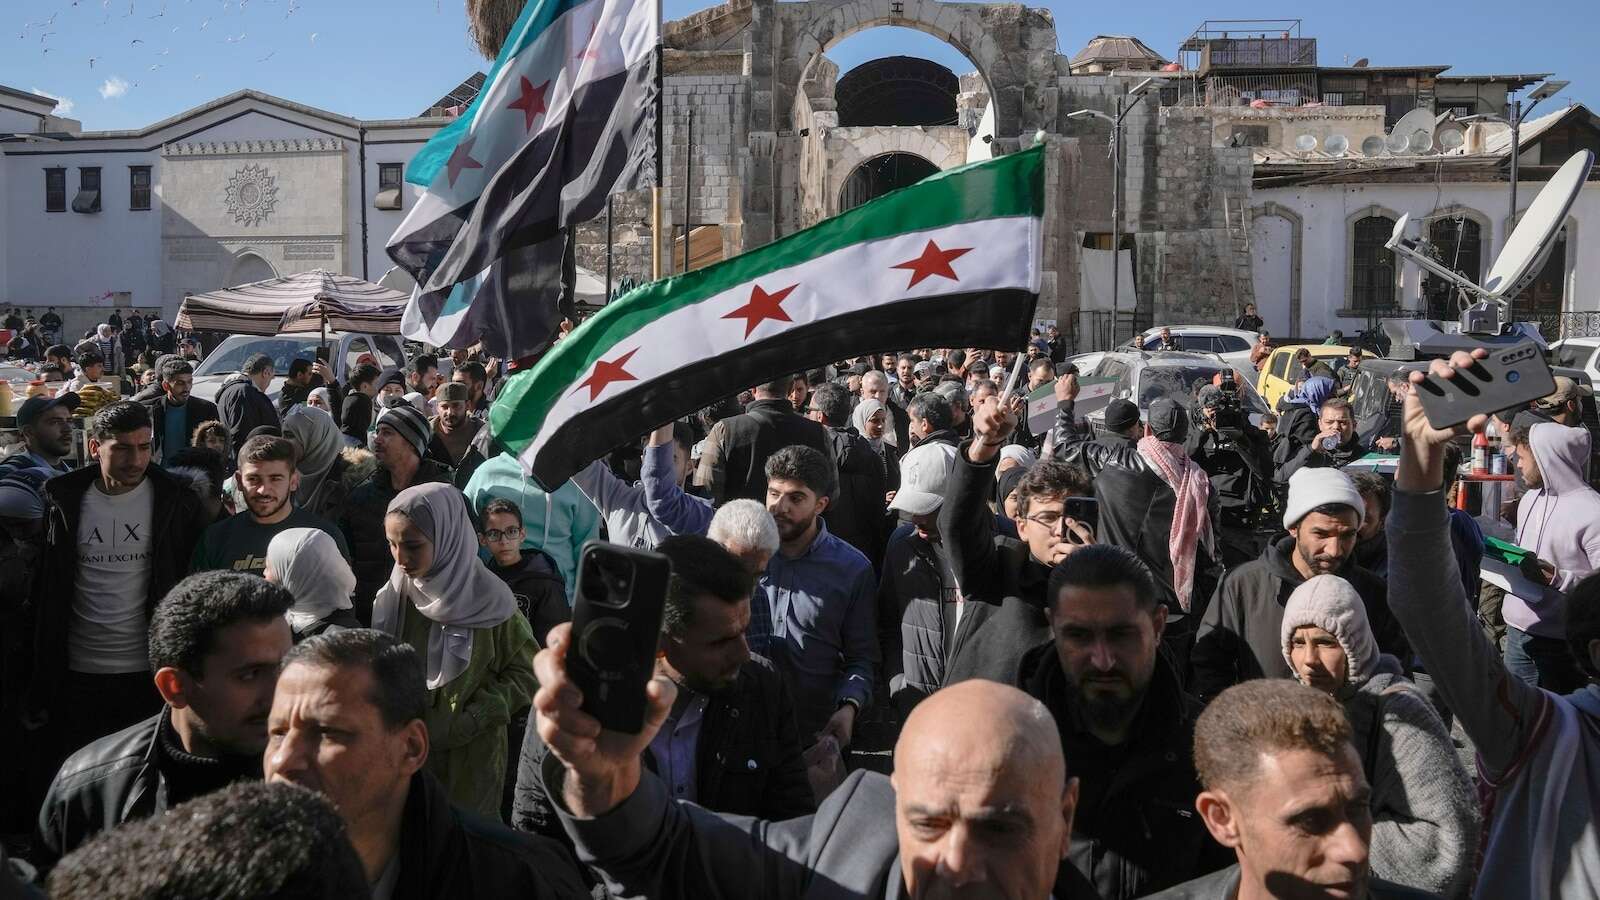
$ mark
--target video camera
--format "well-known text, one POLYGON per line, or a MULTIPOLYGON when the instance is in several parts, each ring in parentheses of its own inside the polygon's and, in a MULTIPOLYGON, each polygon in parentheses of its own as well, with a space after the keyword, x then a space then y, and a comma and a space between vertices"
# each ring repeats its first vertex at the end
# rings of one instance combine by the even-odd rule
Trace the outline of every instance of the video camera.
POLYGON ((1216 431, 1236 434, 1240 434, 1250 425, 1244 412, 1240 389, 1235 372, 1230 369, 1222 372, 1216 386, 1218 390, 1206 405, 1213 411, 1212 424, 1216 431))

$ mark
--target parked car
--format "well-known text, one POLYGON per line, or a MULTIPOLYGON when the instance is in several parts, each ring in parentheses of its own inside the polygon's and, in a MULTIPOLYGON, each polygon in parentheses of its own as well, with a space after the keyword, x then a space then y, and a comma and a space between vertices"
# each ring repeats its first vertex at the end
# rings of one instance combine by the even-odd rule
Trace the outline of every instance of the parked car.
MULTIPOLYGON (((322 339, 318 333, 295 333, 271 336, 233 335, 214 348, 198 366, 194 378, 193 395, 213 402, 225 381, 240 369, 248 358, 256 353, 265 353, 273 359, 275 374, 267 393, 275 402, 290 364, 294 359, 314 360, 322 339)), ((381 368, 406 365, 407 358, 399 336, 342 332, 329 332, 330 363, 338 380, 345 381, 364 355, 372 355, 375 364, 381 368)))
POLYGON ((1600 382, 1600 337, 1577 337, 1554 342, 1549 347, 1549 359, 1550 365, 1583 370, 1592 381, 1600 382))
MULTIPOLYGON (((1217 354, 1241 371, 1253 374, 1254 369, 1250 364, 1251 349, 1257 340, 1257 333, 1228 327, 1203 325, 1167 325, 1180 349, 1186 351, 1217 354)), ((1154 351, 1159 348, 1161 327, 1155 327, 1142 333, 1137 343, 1140 350, 1154 351)))
MULTIPOLYGON (((1132 400, 1137 406, 1143 419, 1152 401, 1169 395, 1192 412, 1199 387, 1213 382, 1218 374, 1235 368, 1217 354, 1176 351, 1112 351, 1104 354, 1094 373, 1097 378, 1117 378, 1110 398, 1132 400)), ((1267 413, 1268 407, 1247 380, 1238 379, 1241 403, 1252 424, 1259 424, 1261 415, 1267 413)), ((1097 433, 1103 428, 1104 408, 1085 416, 1097 433)))
MULTIPOLYGON (((1300 380, 1303 368, 1295 359, 1301 349, 1309 350, 1315 361, 1327 363, 1336 374, 1345 366, 1351 347, 1340 345, 1300 344, 1274 348, 1265 361, 1256 380, 1256 391, 1270 408, 1276 408, 1279 400, 1300 380)), ((1363 360, 1375 358, 1370 351, 1363 350, 1363 360)))

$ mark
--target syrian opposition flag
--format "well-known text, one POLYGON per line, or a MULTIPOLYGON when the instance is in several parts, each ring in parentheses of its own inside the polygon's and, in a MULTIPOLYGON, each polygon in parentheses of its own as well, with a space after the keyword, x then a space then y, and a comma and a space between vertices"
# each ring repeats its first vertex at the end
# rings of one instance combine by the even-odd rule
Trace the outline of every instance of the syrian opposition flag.
POLYGON ((536 481, 551 490, 594 459, 661 424, 771 378, 861 354, 917 346, 1021 347, 1028 337, 1041 283, 1043 183, 1043 147, 941 173, 763 247, 691 273, 646 285, 611 303, 563 339, 532 368, 515 375, 502 387, 489 416, 495 437, 515 452, 536 481))
POLYGON ((464 113, 434 136, 407 165, 406 180, 426 188, 386 247, 391 258, 418 282, 401 326, 406 337, 441 346, 464 347, 482 339, 492 355, 515 359, 545 348, 556 330, 563 229, 601 214, 608 194, 641 186, 653 179, 656 135, 659 4, 654 0, 529 0, 513 27, 480 93, 464 113))

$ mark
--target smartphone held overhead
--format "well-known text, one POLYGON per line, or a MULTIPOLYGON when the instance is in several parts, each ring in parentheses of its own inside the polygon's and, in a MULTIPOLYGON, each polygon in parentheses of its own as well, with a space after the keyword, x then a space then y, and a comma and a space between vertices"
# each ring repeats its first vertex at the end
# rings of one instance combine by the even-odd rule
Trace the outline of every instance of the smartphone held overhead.
POLYGON ((671 571, 670 561, 663 555, 591 539, 582 550, 573 609, 572 644, 567 657, 568 673, 583 695, 583 710, 598 719, 604 729, 635 734, 642 730, 646 705, 645 688, 653 674, 664 603, 671 571))
POLYGON ((1490 348, 1487 356, 1447 378, 1431 373, 1416 385, 1416 394, 1432 427, 1443 429, 1463 424, 1476 415, 1523 405, 1554 391, 1555 382, 1539 346, 1531 341, 1507 347, 1490 348))

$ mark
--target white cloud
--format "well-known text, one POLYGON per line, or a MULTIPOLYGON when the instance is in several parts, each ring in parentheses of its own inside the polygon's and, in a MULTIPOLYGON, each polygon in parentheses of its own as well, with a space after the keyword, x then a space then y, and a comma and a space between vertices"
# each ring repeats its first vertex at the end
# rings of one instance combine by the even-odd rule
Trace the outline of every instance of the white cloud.
POLYGON ((106 79, 99 89, 100 96, 104 99, 114 99, 122 97, 129 90, 129 83, 117 76, 106 79))
POLYGON ((75 107, 75 102, 68 98, 56 95, 36 87, 30 91, 37 95, 47 97, 57 101, 57 105, 53 112, 53 115, 64 117, 70 115, 75 107))

